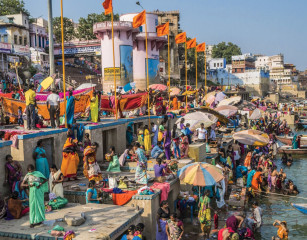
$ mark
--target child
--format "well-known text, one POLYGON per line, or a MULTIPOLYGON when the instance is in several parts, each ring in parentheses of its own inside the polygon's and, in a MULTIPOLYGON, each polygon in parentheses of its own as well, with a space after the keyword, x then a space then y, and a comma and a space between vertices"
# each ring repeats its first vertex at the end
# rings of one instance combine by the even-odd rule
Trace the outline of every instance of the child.
POLYGON ((185 129, 185 134, 188 138, 189 144, 193 143, 192 142, 192 137, 190 137, 194 134, 193 133, 190 129, 190 125, 191 124, 187 123, 185 129))
POLYGON ((23 118, 22 107, 18 107, 18 123, 19 125, 23 125, 24 123, 23 118))

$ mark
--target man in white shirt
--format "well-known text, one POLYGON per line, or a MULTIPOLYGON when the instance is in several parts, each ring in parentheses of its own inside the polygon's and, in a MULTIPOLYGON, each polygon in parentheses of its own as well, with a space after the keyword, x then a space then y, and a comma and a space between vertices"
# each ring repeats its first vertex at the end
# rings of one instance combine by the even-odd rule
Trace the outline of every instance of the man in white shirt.
POLYGON ((257 202, 255 202, 252 204, 253 210, 253 218, 255 222, 255 230, 259 232, 260 232, 260 230, 262 223, 262 209, 259 207, 257 202))
POLYGON ((198 138, 198 141, 203 142, 207 142, 207 131, 204 127, 204 125, 205 124, 201 123, 201 127, 196 129, 198 138))
POLYGON ((52 128, 59 127, 60 125, 59 121, 60 109, 60 98, 55 89, 52 89, 52 93, 47 97, 47 107, 49 111, 51 124, 52 128), (55 123, 55 118, 56 120, 56 126, 55 123))

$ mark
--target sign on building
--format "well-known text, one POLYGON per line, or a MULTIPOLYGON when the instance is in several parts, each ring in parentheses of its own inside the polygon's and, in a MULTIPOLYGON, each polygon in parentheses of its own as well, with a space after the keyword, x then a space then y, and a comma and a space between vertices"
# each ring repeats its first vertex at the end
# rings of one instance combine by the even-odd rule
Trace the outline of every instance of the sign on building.
MULTIPOLYGON (((109 81, 114 80, 114 68, 104 68, 104 79, 105 81, 109 81)), ((116 81, 119 80, 120 80, 120 76, 121 76, 120 72, 120 68, 115 68, 115 73, 116 81)))

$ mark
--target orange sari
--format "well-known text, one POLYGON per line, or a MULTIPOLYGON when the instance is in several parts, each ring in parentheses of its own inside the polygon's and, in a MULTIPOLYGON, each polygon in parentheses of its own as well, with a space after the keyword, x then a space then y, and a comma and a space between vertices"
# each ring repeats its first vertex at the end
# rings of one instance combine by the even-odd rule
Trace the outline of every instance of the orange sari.
POLYGON ((178 110, 178 101, 177 97, 174 97, 172 101, 173 109, 174 110, 178 110))
POLYGON ((250 168, 251 164, 251 160, 252 154, 253 153, 249 152, 246 157, 244 161, 244 166, 248 168, 250 168))
POLYGON ((261 176, 262 172, 256 172, 253 177, 252 181, 251 185, 252 183, 252 189, 257 190, 259 190, 259 185, 262 181, 262 177, 261 176))
POLYGON ((73 149, 77 141, 78 140, 74 140, 71 138, 67 138, 63 148, 63 157, 61 167, 61 171, 64 177, 67 178, 76 177, 77 175, 77 171, 79 162, 79 158, 78 154, 74 151, 71 149, 73 149), (72 151, 67 152, 64 152, 64 150, 68 150, 68 149, 72 151))

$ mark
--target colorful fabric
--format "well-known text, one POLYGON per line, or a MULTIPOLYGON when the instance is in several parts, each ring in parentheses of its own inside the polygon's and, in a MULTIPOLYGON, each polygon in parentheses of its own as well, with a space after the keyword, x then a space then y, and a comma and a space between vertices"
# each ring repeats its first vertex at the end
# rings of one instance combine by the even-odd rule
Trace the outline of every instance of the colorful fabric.
POLYGON ((89 146, 85 148, 84 153, 84 160, 83 158, 84 164, 84 168, 83 173, 85 177, 89 179, 89 181, 93 180, 97 182, 100 182, 98 181, 102 180, 102 173, 96 159, 96 149, 91 146, 89 146), (86 158, 87 156, 87 160, 86 162, 86 158), (87 164, 88 161, 88 166, 87 164))
POLYGON ((34 91, 31 89, 29 89, 29 90, 25 92, 25 98, 26 106, 30 105, 30 104, 34 105, 35 103, 35 95, 36 97, 35 91, 34 91))
POLYGON ((36 147, 34 152, 37 154, 36 159, 36 170, 40 172, 44 175, 46 179, 48 179, 50 174, 49 165, 47 160, 46 157, 43 157, 41 156, 44 155, 46 156, 46 152, 45 149, 38 147, 36 147))
POLYGON ((147 158, 146 158, 144 150, 143 150, 140 148, 139 147, 136 151, 136 152, 138 159, 135 175, 135 181, 140 184, 146 184, 148 183, 147 172, 147 158))
POLYGON ((97 97, 93 97, 96 99, 92 99, 91 104, 90 102, 91 117, 91 121, 94 122, 98 122, 99 114, 99 109, 98 96, 95 96, 97 97))
MULTIPOLYGON (((10 98, 3 96, 3 94, 0 94, 0 97, 3 97, 2 101, 3 105, 4 114, 10 117, 11 121, 13 121, 18 118, 18 108, 20 107, 24 110, 26 107, 26 102, 23 100, 18 100, 10 98)), ((80 100, 75 103, 74 113, 76 117, 77 116, 85 112, 86 109, 89 104, 90 97, 92 90, 92 88, 88 88, 90 89, 85 89, 81 91, 74 91, 73 94, 75 96, 80 96, 80 100)), ((38 109, 38 114, 42 116, 45 119, 50 119, 50 115, 48 110, 47 107, 46 101, 49 94, 50 93, 38 94, 37 93, 36 97, 38 109)), ((64 114, 64 104, 63 93, 59 93, 60 99, 61 97, 60 104, 60 115, 63 116, 64 114)), ((67 91, 67 95, 69 94, 67 91)))
POLYGON ((67 97, 66 108, 67 124, 68 124, 72 125, 73 123, 74 117, 74 113, 75 97, 73 96, 69 96, 71 97, 67 97))
POLYGON ((93 200, 89 201, 88 198, 89 193, 93 194, 92 195, 91 197, 92 199, 96 199, 98 198, 98 194, 96 189, 95 188, 93 189, 89 188, 88 190, 87 188, 86 195, 86 203, 99 203, 99 200, 93 200))
POLYGON ((61 168, 61 171, 64 177, 67 178, 76 177, 79 161, 79 157, 75 150, 74 151, 75 141, 71 138, 67 138, 66 143, 65 143, 63 148, 63 152, 62 156, 63 156, 61 168))
MULTIPOLYGON (((14 183, 12 192, 16 191, 18 194, 18 199, 23 200, 25 200, 29 198, 25 190, 23 188, 21 191, 21 181, 18 181, 14 183)), ((23 201, 22 203, 24 207, 28 207, 29 205, 29 201, 23 201)))
POLYGON ((151 187, 154 189, 160 189, 161 191, 160 203, 161 202, 168 199, 168 195, 170 190, 170 184, 167 182, 161 183, 155 182, 151 187))
POLYGON ((150 133, 148 129, 145 129, 144 134, 144 144, 145 150, 146 152, 151 150, 151 138, 150 133))
POLYGON ((201 203, 199 212, 198 217, 199 221, 206 226, 211 226, 211 211, 209 207, 210 202, 210 198, 207 196, 200 198, 200 203, 201 203))
POLYGON ((62 174, 61 170, 59 170, 55 173, 50 173, 49 180, 49 186, 50 192, 55 194, 57 196, 64 198, 64 196, 63 183, 55 183, 54 185, 53 181, 61 179, 60 178, 60 177, 62 174))
POLYGON ((35 224, 43 222, 45 219, 45 212, 44 197, 44 193, 49 191, 48 190, 48 184, 46 183, 42 184, 39 188, 37 188, 45 177, 41 172, 36 171, 29 173, 25 177, 28 181, 30 189, 29 200, 30 213, 29 216, 30 220, 30 224, 35 224))
POLYGON ((7 179, 11 190, 14 186, 15 182, 20 181, 21 177, 21 172, 18 171, 19 164, 18 163, 13 161, 14 162, 10 163, 6 162, 5 166, 8 172, 8 179, 7 179))
POLYGON ((160 226, 161 230, 161 232, 158 231, 158 224, 155 225, 157 225, 156 228, 156 239, 163 240, 168 240, 168 237, 166 231, 167 220, 165 220, 159 219, 160 226))
POLYGON ((117 155, 114 155, 113 158, 112 162, 110 162, 107 170, 109 172, 121 172, 120 168, 119 159, 117 155))
POLYGON ((170 237, 169 240, 177 240, 179 239, 182 232, 181 226, 183 226, 183 223, 181 221, 175 222, 171 220, 168 220, 167 223, 168 224, 170 237))
POLYGON ((126 204, 131 200, 133 196, 137 194, 139 192, 136 190, 134 191, 129 191, 122 193, 118 193, 120 194, 113 193, 112 196, 113 204, 117 205, 122 206, 126 204))
POLYGON ((251 184, 251 185, 254 190, 258 190, 259 189, 259 185, 262 181, 262 180, 261 176, 262 172, 256 172, 253 177, 251 184))

